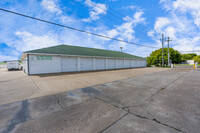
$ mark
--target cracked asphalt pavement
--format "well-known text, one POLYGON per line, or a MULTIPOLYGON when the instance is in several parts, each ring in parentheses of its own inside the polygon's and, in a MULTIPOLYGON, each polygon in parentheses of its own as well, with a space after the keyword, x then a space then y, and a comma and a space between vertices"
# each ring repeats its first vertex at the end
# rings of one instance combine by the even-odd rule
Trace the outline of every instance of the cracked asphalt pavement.
POLYGON ((0 105, 0 133, 6 133, 10 132, 17 133, 200 133, 200 69, 194 70, 168 70, 150 73, 134 77, 130 77, 106 83, 59 93, 16 102, 0 105))

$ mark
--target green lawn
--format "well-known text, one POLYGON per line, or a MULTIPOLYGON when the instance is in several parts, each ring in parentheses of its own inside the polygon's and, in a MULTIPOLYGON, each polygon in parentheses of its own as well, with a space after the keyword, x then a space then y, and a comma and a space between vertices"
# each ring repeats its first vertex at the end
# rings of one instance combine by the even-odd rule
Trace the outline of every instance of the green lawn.
POLYGON ((192 66, 194 65, 188 64, 175 64, 175 66, 192 66))
POLYGON ((0 62, 0 65, 6 65, 6 63, 2 62, 0 62))

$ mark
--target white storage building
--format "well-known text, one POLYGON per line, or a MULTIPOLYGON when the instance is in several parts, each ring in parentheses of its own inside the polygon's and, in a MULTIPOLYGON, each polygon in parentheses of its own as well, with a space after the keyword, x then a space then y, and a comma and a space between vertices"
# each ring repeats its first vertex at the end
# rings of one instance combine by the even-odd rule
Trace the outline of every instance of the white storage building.
POLYGON ((121 52, 115 51, 98 49, 82 47, 66 45, 59 45, 57 46, 49 47, 30 51, 24 52, 21 57, 21 59, 23 62, 23 66, 24 72, 28 73, 29 74, 36 74, 53 73, 68 72, 89 71, 101 70, 114 69, 132 68, 141 67, 146 67, 146 59, 141 57, 136 56, 121 52))

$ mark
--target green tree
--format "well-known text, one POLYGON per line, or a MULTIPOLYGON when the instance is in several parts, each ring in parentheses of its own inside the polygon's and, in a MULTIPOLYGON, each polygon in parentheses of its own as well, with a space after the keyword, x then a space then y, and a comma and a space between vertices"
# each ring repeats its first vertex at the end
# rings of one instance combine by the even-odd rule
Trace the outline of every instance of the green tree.
POLYGON ((181 60, 191 60, 196 56, 198 55, 195 53, 189 53, 187 54, 183 54, 181 60))
MULTIPOLYGON (((156 62, 154 61, 158 60, 162 60, 162 49, 158 49, 158 50, 153 51, 147 59, 148 65, 155 65, 156 62)), ((181 61, 181 55, 178 51, 173 49, 174 48, 169 48, 170 58, 172 61, 172 63, 180 63, 181 61)), ((168 48, 164 48, 164 60, 167 61, 168 59, 168 48)))
POLYGON ((200 63, 200 55, 196 56, 192 59, 196 61, 194 62, 198 62, 199 65, 200 63))

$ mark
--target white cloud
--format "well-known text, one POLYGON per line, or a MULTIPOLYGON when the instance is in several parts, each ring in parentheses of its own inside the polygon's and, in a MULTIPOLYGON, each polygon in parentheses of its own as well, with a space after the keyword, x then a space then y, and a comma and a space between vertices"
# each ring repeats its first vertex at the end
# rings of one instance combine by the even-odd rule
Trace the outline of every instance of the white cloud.
POLYGON ((199 16, 200 18, 200 14, 198 14, 200 10, 200 4, 199 0, 177 0, 173 1, 167 0, 160 0, 160 3, 168 13, 169 14, 165 17, 158 17, 155 22, 154 28, 155 29, 151 31, 150 30, 148 35, 152 37, 155 41, 159 42, 162 32, 167 38, 168 36, 174 41, 170 42, 172 47, 173 46, 176 50, 183 51, 194 50, 198 50, 198 49, 200 42, 200 36, 198 27, 200 23, 199 16), (190 15, 192 16, 188 16, 188 14, 190 15))
POLYGON ((142 11, 144 10, 140 7, 136 5, 127 5, 129 6, 124 6, 120 9, 127 10, 133 10, 138 11, 142 11))
POLYGON ((125 10, 131 9, 132 10, 137 8, 137 6, 133 5, 129 5, 131 6, 122 7, 122 9, 127 9, 125 10))
POLYGON ((194 18, 194 23, 198 26, 196 27, 200 27, 200 11, 193 11, 192 14, 194 18))
POLYGON ((90 13, 89 11, 90 17, 88 18, 82 19, 83 22, 90 22, 96 20, 100 18, 100 15, 105 15, 107 12, 107 8, 105 4, 97 3, 93 2, 90 0, 85 0, 84 4, 89 7, 90 11, 90 13))
POLYGON ((157 18, 157 19, 155 23, 154 28, 156 32, 160 32, 162 29, 163 28, 169 24, 170 22, 168 18, 164 17, 161 17, 157 18))
POLYGON ((14 43, 16 43, 16 49, 19 51, 25 51, 35 49, 51 46, 60 44, 59 43, 59 40, 58 42, 56 35, 48 34, 48 33, 44 35, 39 36, 31 34, 30 32, 24 31, 18 31, 14 34, 20 39, 14 43))
POLYGON ((18 57, 16 56, 11 56, 3 54, 0 53, 0 61, 5 61, 14 60, 18 60, 18 57))
POLYGON ((116 29, 112 29, 112 30, 107 31, 107 35, 112 38, 116 37, 119 33, 118 32, 116 29))
POLYGON ((175 32, 176 34, 176 32, 175 28, 174 28, 170 26, 169 25, 166 29, 166 36, 167 34, 170 38, 175 39, 176 39, 175 32))
POLYGON ((136 12, 134 15, 134 19, 135 23, 138 23, 146 21, 144 20, 146 19, 141 16, 145 13, 142 11, 138 11, 140 12, 136 12))
POLYGON ((147 32, 147 34, 148 36, 153 38, 155 33, 152 29, 151 31, 147 32))
MULTIPOLYGON (((132 18, 128 16, 124 17, 123 19, 125 22, 120 25, 114 27, 116 28, 109 30, 106 31, 107 35, 113 38, 116 38, 121 40, 130 41, 134 41, 134 43, 137 39, 135 37, 135 33, 134 29, 137 24, 141 23, 145 23, 145 18, 142 16, 144 13, 140 11, 137 12, 136 11, 132 18)), ((116 43, 111 43, 109 47, 114 49, 115 50, 119 50, 120 45, 121 46, 124 47, 124 50, 128 50, 126 45, 127 45, 126 43, 122 42, 114 42, 116 43)))
POLYGON ((200 24, 200 1, 198 0, 176 0, 178 1, 174 1, 173 4, 173 9, 176 10, 183 12, 187 12, 191 14, 192 15, 194 19, 194 22, 199 28, 200 24))
MULTIPOLYGON (((16 16, 12 15, 8 16, 7 14, 1 15, 0 22, 0 34, 3 36, 0 36, 0 43, 6 44, 5 49, 10 50, 12 49, 17 52, 8 52, 0 53, 0 55, 4 55, 5 58, 10 59, 12 58, 15 59, 20 57, 22 52, 24 51, 36 49, 62 44, 74 45, 95 48, 99 48, 103 49, 108 48, 108 44, 104 44, 111 40, 101 38, 71 30, 35 21, 21 17, 16 16)), ((51 11, 46 9, 41 11, 39 5, 43 3, 37 1, 30 1, 22 6, 26 7, 22 10, 21 5, 16 3, 14 11, 16 10, 20 12, 23 10, 28 10, 33 7, 32 3, 34 3, 34 16, 48 20, 52 20, 53 19, 58 21, 63 24, 70 25, 70 26, 101 34, 105 33, 108 27, 103 25, 95 27, 91 26, 85 26, 84 23, 81 23, 81 20, 77 18, 72 15, 67 15, 62 12, 58 14, 57 9, 51 11), (51 12, 55 11, 55 13, 51 12)), ((31 15, 32 11, 30 14, 31 15)))
POLYGON ((167 10, 174 11, 172 12, 189 13, 193 18, 193 23, 197 25, 196 26, 200 28, 200 1, 198 0, 177 0, 173 1, 167 0, 160 0, 160 3, 163 4, 164 4, 164 8, 167 10))
POLYGON ((193 38, 184 38, 177 40, 175 40, 175 43, 178 44, 174 46, 174 48, 179 50, 180 51, 188 51, 197 50, 196 47, 200 47, 198 45, 200 41, 200 37, 195 37, 193 38))
POLYGON ((173 8, 176 9, 181 10, 179 11, 184 11, 184 12, 188 10, 186 9, 200 10, 200 4, 199 0, 177 0, 173 2, 173 8))
POLYGON ((142 18, 143 12, 139 11, 141 12, 136 12, 133 16, 133 18, 127 17, 129 16, 124 17, 124 19, 126 22, 122 24, 121 25, 116 27, 116 31, 117 29, 119 36, 120 34, 120 37, 129 41, 133 40, 135 38, 134 33, 135 33, 134 28, 137 24, 142 23, 146 22, 145 21, 145 19, 143 16, 142 18))
POLYGON ((42 0, 41 4, 43 7, 44 8, 49 11, 53 13, 58 13, 58 14, 62 13, 62 11, 59 7, 59 6, 56 5, 57 1, 58 0, 42 0))

